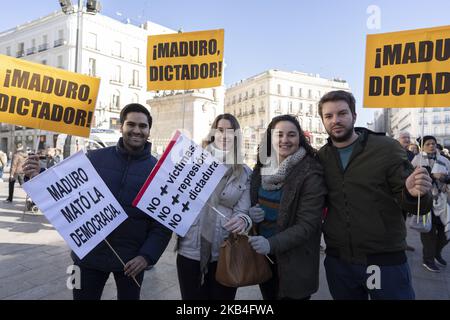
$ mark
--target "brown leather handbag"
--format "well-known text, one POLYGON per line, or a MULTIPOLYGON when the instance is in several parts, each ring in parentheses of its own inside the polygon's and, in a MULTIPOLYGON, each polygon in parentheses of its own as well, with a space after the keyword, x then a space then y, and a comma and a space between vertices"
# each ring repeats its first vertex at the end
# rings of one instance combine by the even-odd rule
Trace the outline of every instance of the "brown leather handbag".
POLYGON ((243 235, 231 234, 222 244, 219 252, 219 256, 215 278, 218 282, 225 286, 232 287, 240 287, 254 285, 262 283, 268 280, 272 277, 272 272, 267 259, 264 255, 259 254, 253 249, 248 241, 248 237, 243 235))

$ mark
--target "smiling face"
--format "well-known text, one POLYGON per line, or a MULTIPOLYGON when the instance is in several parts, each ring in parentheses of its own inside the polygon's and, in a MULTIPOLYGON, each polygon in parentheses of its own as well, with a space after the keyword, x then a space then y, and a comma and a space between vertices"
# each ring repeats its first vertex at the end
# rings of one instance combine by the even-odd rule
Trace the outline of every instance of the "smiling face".
POLYGON ((122 133, 123 141, 124 146, 127 151, 134 152, 138 151, 143 150, 145 144, 149 137, 150 131, 148 120, 147 116, 143 113, 139 112, 129 112, 120 128, 120 132, 122 133))
POLYGON ((330 137, 333 142, 343 143, 351 139, 354 132, 354 124, 356 120, 356 115, 351 112, 350 108, 346 102, 342 100, 334 101, 325 102, 322 107, 322 120, 325 128, 330 137))
POLYGON ((230 150, 233 148, 234 138, 234 129, 230 121, 226 119, 220 119, 217 124, 217 127, 214 132, 214 144, 216 148, 223 150, 230 150))
POLYGON ((295 153, 299 149, 300 139, 300 134, 296 126, 292 122, 288 121, 281 121, 276 124, 272 132, 272 144, 279 159, 280 163, 289 156, 295 153))

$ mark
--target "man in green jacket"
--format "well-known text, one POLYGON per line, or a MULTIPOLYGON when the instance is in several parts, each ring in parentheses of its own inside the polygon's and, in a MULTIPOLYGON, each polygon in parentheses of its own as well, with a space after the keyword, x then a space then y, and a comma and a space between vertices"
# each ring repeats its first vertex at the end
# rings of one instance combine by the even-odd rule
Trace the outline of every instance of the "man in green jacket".
POLYGON ((424 168, 413 168, 407 158, 406 154, 398 142, 384 135, 376 134, 364 128, 354 128, 356 117, 354 96, 350 93, 343 91, 333 91, 324 95, 319 102, 319 113, 329 137, 328 142, 319 152, 319 157, 323 165, 328 189, 328 213, 323 226, 323 230, 327 247, 326 252, 325 267, 329 289, 334 299, 376 299, 414 299, 415 295, 411 283, 411 276, 405 252, 406 246, 406 232, 402 209, 412 213, 417 212, 417 202, 420 195, 420 214, 426 214, 431 208, 431 179, 424 168))

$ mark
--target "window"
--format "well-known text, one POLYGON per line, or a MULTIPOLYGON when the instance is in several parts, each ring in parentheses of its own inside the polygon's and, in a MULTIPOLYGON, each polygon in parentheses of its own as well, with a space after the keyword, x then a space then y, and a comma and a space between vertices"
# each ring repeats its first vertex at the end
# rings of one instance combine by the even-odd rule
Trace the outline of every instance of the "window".
POLYGON ((310 98, 311 100, 312 96, 312 91, 310 88, 308 91, 308 98, 310 98))
POLYGON ((294 96, 294 89, 291 85, 290 90, 290 96, 294 96))
POLYGON ((253 98, 255 95, 255 89, 253 88, 251 92, 251 97, 253 98))
POLYGON ((24 42, 19 42, 21 43, 18 43, 17 49, 17 53, 16 57, 19 58, 24 56, 25 55, 24 48, 24 42))
POLYGON ((450 115, 446 114, 445 117, 445 123, 450 123, 450 115))
POLYGON ((42 38, 42 44, 40 45, 39 46, 38 50, 39 52, 44 51, 48 49, 48 37, 47 35, 43 35, 42 38))
POLYGON ((288 113, 291 114, 293 113, 293 108, 291 100, 288 105, 288 113))
POLYGON ((132 56, 131 60, 134 62, 140 62, 139 55, 139 49, 138 47, 134 47, 132 50, 132 56))
POLYGON ((54 42, 54 47, 62 46, 64 43, 64 31, 65 30, 62 29, 58 30, 58 32, 57 38, 54 42))
POLYGON ((277 93, 280 94, 281 94, 281 86, 279 83, 277 86, 277 93))
POLYGON ((96 59, 92 58, 89 58, 89 75, 95 77, 96 75, 96 59))
POLYGON ((113 46, 113 50, 112 54, 117 57, 122 57, 122 50, 121 52, 122 47, 121 42, 117 41, 114 41, 113 46))
POLYGON ((132 85, 138 87, 139 87, 139 71, 137 70, 133 70, 132 75, 132 85))
POLYGON ((7 47, 6 48, 6 55, 11 56, 11 47, 9 46, 7 47))
POLYGON ((63 55, 58 55, 57 58, 57 67, 60 68, 64 68, 63 61, 63 55))
POLYGON ((298 92, 298 96, 301 97, 302 97, 302 88, 299 88, 298 92))
POLYGON ((303 112, 303 103, 300 102, 299 105, 299 112, 303 112))
POLYGON ((433 117, 433 124, 437 124, 440 123, 440 118, 439 120, 440 117, 436 115, 434 116, 433 117))
POLYGON ((313 105, 311 104, 309 104, 309 111, 308 111, 310 115, 313 115, 313 105))
POLYGON ((115 65, 113 77, 112 79, 115 81, 120 83, 121 81, 121 66, 117 65, 116 67, 115 65))
POLYGON ((97 35, 94 33, 89 32, 87 35, 87 47, 93 49, 98 50, 97 47, 97 35))
POLYGON ((45 59, 44 58, 41 62, 41 64, 46 65, 47 65, 47 60, 45 59))
POLYGON ((113 94, 112 97, 112 101, 111 108, 114 109, 120 109, 120 93, 117 89, 113 94))
POLYGON ((135 94, 132 95, 132 103, 139 103, 139 95, 135 93, 135 94))

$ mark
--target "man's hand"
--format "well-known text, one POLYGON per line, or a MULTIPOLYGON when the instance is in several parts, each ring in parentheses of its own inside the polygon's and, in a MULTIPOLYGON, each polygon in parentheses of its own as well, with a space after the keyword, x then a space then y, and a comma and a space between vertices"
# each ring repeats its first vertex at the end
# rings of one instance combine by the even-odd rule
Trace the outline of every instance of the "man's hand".
POLYGON ((432 186, 432 180, 428 173, 426 169, 421 167, 417 167, 414 171, 406 180, 405 185, 409 193, 414 197, 418 197, 419 195, 423 195, 430 191, 432 186))
POLYGON ((126 263, 124 269, 124 274, 127 276, 134 277, 136 276, 145 269, 148 265, 146 259, 142 256, 137 256, 131 260, 126 263))
POLYGON ((250 236, 248 241, 256 252, 263 255, 266 255, 270 253, 270 244, 268 240, 265 237, 261 236, 250 236))
POLYGON ((253 221, 253 222, 258 223, 263 221, 265 216, 265 211, 259 207, 259 204, 257 204, 257 205, 250 208, 249 211, 249 215, 253 221))
POLYGON ((23 171, 25 175, 31 179, 32 178, 36 176, 40 173, 40 169, 39 156, 37 155, 29 155, 25 161, 23 165, 23 171))
POLYGON ((225 223, 223 226, 228 232, 235 233, 242 233, 246 228, 246 221, 242 218, 238 216, 235 216, 225 223))

